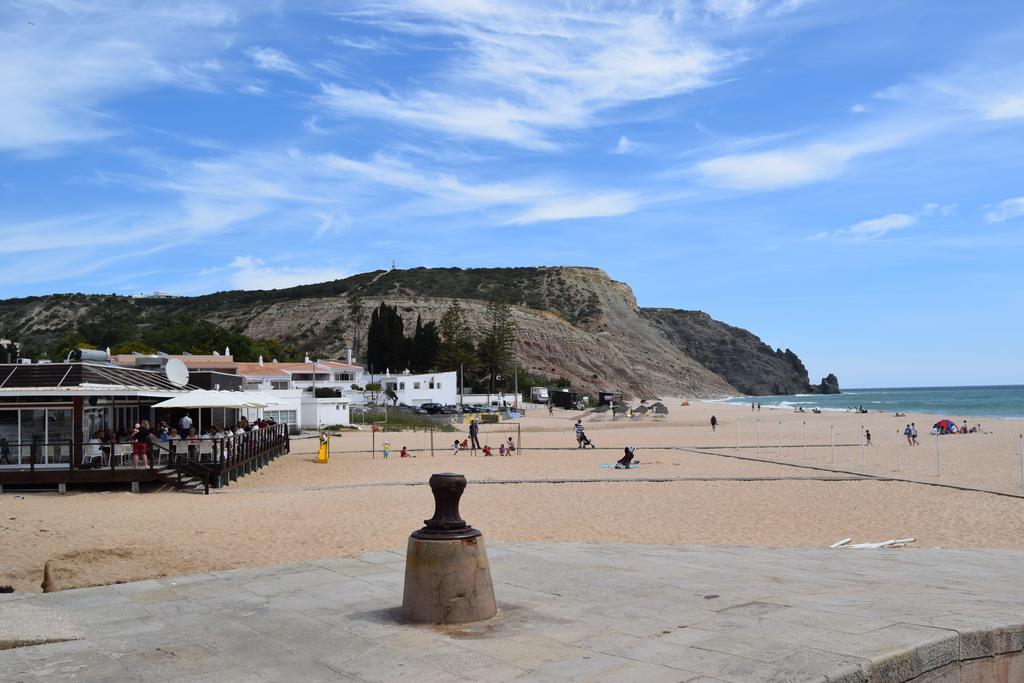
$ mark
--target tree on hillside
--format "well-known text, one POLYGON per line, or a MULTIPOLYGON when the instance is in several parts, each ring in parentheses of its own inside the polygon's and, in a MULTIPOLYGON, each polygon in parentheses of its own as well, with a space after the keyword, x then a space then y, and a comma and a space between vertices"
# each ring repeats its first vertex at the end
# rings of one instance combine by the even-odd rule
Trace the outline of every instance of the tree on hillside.
POLYGON ((95 349, 96 347, 83 334, 73 333, 64 336, 55 344, 54 351, 54 358, 58 360, 63 360, 67 357, 71 350, 78 348, 87 349, 95 349))
POLYGON ((134 324, 130 322, 136 318, 137 312, 130 301, 121 297, 105 297, 95 306, 90 309, 77 323, 77 333, 87 339, 98 348, 112 347, 119 343, 136 337, 136 329, 134 324))
POLYGON ((373 371, 379 373, 389 369, 399 373, 406 364, 407 352, 407 341, 404 335, 404 324, 397 308, 383 302, 371 314, 367 334, 367 363, 373 371))
POLYGON ((439 330, 441 340, 438 358, 438 369, 472 372, 479 364, 472 337, 472 333, 467 320, 465 312, 458 300, 454 300, 449 306, 441 317, 439 330))
POLYGON ((437 363, 440 352, 441 342, 436 323, 432 320, 424 325, 420 316, 418 314, 415 329, 409 345, 409 364, 412 371, 418 373, 429 372, 435 368, 437 363))
POLYGON ((490 391, 494 393, 496 376, 510 368, 513 360, 513 347, 516 331, 511 305, 501 295, 495 295, 488 303, 485 313, 485 322, 484 331, 477 348, 479 359, 488 376, 490 391))
POLYGON ((352 292, 348 294, 348 321, 351 327, 352 349, 355 361, 357 363, 362 351, 361 339, 363 332, 363 327, 366 321, 366 311, 361 296, 356 292, 352 292))

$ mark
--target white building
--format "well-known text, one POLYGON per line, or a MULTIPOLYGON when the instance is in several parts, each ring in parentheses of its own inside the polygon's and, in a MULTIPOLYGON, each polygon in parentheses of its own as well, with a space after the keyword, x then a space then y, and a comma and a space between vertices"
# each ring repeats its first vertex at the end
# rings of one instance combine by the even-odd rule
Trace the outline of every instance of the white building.
POLYGON ((281 363, 277 362, 236 362, 227 348, 223 353, 170 355, 161 353, 152 355, 134 354, 114 355, 109 358, 117 365, 158 369, 171 358, 181 359, 192 372, 202 371, 210 386, 204 388, 258 392, 273 404, 264 409, 262 414, 279 422, 307 429, 317 429, 325 426, 350 424, 350 405, 395 403, 414 407, 427 403, 458 404, 459 400, 456 371, 415 374, 409 372, 374 374, 349 361, 329 360, 281 363), (379 390, 366 390, 367 385, 380 385, 379 390))
POLYGON ((263 414, 286 424, 309 428, 349 424, 351 405, 395 403, 414 407, 427 403, 455 404, 459 402, 456 372, 412 374, 407 372, 374 374, 357 365, 336 360, 310 361, 300 363, 277 363, 273 362, 237 363, 237 373, 243 377, 245 390, 263 392, 278 400, 278 405, 266 409, 263 414), (367 390, 373 384, 381 385, 379 390, 367 390), (323 396, 332 391, 334 396, 323 396), (390 398, 389 389, 396 398, 390 398))

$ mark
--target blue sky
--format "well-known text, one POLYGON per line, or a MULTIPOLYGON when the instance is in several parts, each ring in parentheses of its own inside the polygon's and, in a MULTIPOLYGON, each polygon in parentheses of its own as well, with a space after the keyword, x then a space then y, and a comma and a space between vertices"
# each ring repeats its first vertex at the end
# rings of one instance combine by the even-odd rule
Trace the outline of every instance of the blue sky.
POLYGON ((659 3, 498 0, 393 0, 330 2, 90 2, 86 0, 7 0, 0 19, 0 296, 71 291, 194 294, 233 288, 269 288, 318 281, 389 266, 593 265, 632 285, 641 305, 700 309, 800 354, 815 379, 834 371, 846 387, 1024 383, 1024 305, 1024 3, 995 1, 681 0, 659 3))

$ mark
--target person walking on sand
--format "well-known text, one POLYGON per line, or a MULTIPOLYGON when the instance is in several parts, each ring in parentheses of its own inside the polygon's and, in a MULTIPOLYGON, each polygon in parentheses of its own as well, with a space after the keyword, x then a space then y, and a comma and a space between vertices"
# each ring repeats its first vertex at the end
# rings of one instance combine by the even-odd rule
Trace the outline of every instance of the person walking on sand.
POLYGON ((907 440, 909 445, 913 446, 913 443, 911 435, 912 433, 910 424, 907 424, 903 432, 903 433, 907 440))
POLYGON ((584 434, 585 430, 581 420, 578 419, 574 426, 575 435, 578 444, 578 448, 583 448, 584 438, 584 434))
POLYGON ((473 449, 477 449, 481 448, 478 436, 479 430, 479 426, 477 421, 475 418, 471 420, 469 427, 469 433, 471 442, 471 446, 473 449))
POLYGON ((865 430, 865 437, 866 441, 865 445, 868 446, 872 446, 873 444, 872 443, 870 430, 865 430))
POLYGON ((713 433, 714 431, 715 433, 718 422, 716 416, 712 415, 710 419, 710 423, 713 433))
POLYGON ((915 423, 911 423, 911 437, 912 445, 916 446, 920 445, 917 438, 918 436, 918 431, 915 423))

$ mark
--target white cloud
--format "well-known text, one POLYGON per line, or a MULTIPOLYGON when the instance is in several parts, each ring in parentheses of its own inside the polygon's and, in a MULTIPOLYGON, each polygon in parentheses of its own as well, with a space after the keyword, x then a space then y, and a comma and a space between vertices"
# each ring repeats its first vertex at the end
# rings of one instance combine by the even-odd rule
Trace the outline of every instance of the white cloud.
POLYGON ((637 207, 636 196, 625 193, 613 193, 603 195, 579 197, 567 197, 540 203, 513 217, 507 223, 516 224, 530 224, 540 222, 587 218, 619 216, 634 212, 637 207))
POLYGON ((249 256, 237 256, 230 265, 234 270, 231 276, 231 281, 234 287, 246 290, 260 290, 279 289, 340 279, 347 277, 352 274, 342 269, 326 266, 309 266, 297 267, 268 265, 263 260, 249 256))
POLYGON ((985 219, 988 224, 995 224, 1022 217, 1024 217, 1024 196, 1019 197, 1010 198, 991 206, 985 214, 985 219))
POLYGON ((117 0, 96 4, 83 2, 49 3, 9 0, 5 9, 8 18, 30 16, 33 22, 9 20, 0 36, 0 149, 46 153, 58 146, 97 140, 117 133, 117 122, 104 114, 103 105, 114 98, 159 86, 212 90, 218 73, 216 57, 223 45, 223 33, 236 23, 238 12, 224 3, 165 2, 144 6, 117 0))
POLYGON ((708 0, 707 5, 707 10, 713 14, 720 15, 732 20, 741 20, 745 19, 759 9, 762 4, 762 0, 708 0))
POLYGON ((911 227, 919 223, 921 219, 938 215, 946 217, 953 214, 957 208, 956 204, 941 205, 937 203, 927 203, 917 213, 891 213, 877 218, 861 221, 843 229, 820 232, 811 236, 811 239, 818 240, 828 238, 846 238, 856 240, 870 240, 882 238, 890 233, 911 227))
POLYGON ((625 135, 621 135, 614 150, 614 153, 619 154, 625 154, 629 152, 632 147, 632 143, 625 135))
POLYGON ((909 214, 901 213, 893 213, 874 219, 859 222, 841 232, 854 238, 871 239, 882 237, 891 232, 909 227, 917 223, 918 218, 909 214))
POLYGON ((850 107, 850 112, 853 113, 858 114, 867 112, 868 110, 866 106, 860 103, 856 103, 850 107))
POLYGON ((684 94, 710 85, 715 77, 738 60, 737 56, 708 44, 670 9, 645 12, 627 4, 606 12, 589 12, 527 1, 440 3, 427 0, 374 3, 370 9, 345 15, 347 19, 372 24, 395 33, 446 39, 458 47, 457 55, 418 80, 432 83, 429 88, 384 91, 335 83, 324 84, 319 102, 334 115, 378 118, 459 137, 493 140, 542 151, 556 147, 555 130, 586 127, 599 112, 635 102, 684 94))
POLYGON ((305 77, 305 73, 282 51, 276 48, 268 47, 253 47, 244 51, 256 67, 263 70, 289 74, 300 77, 305 77))
POLYGON ((992 120, 1004 120, 1009 119, 1024 118, 1024 96, 998 96, 990 101, 985 109, 985 118, 992 120))
POLYGON ((775 190, 827 180, 840 174, 848 161, 867 150, 855 145, 814 144, 802 147, 744 154, 725 155, 698 163, 696 169, 706 182, 714 186, 740 190, 775 190))

